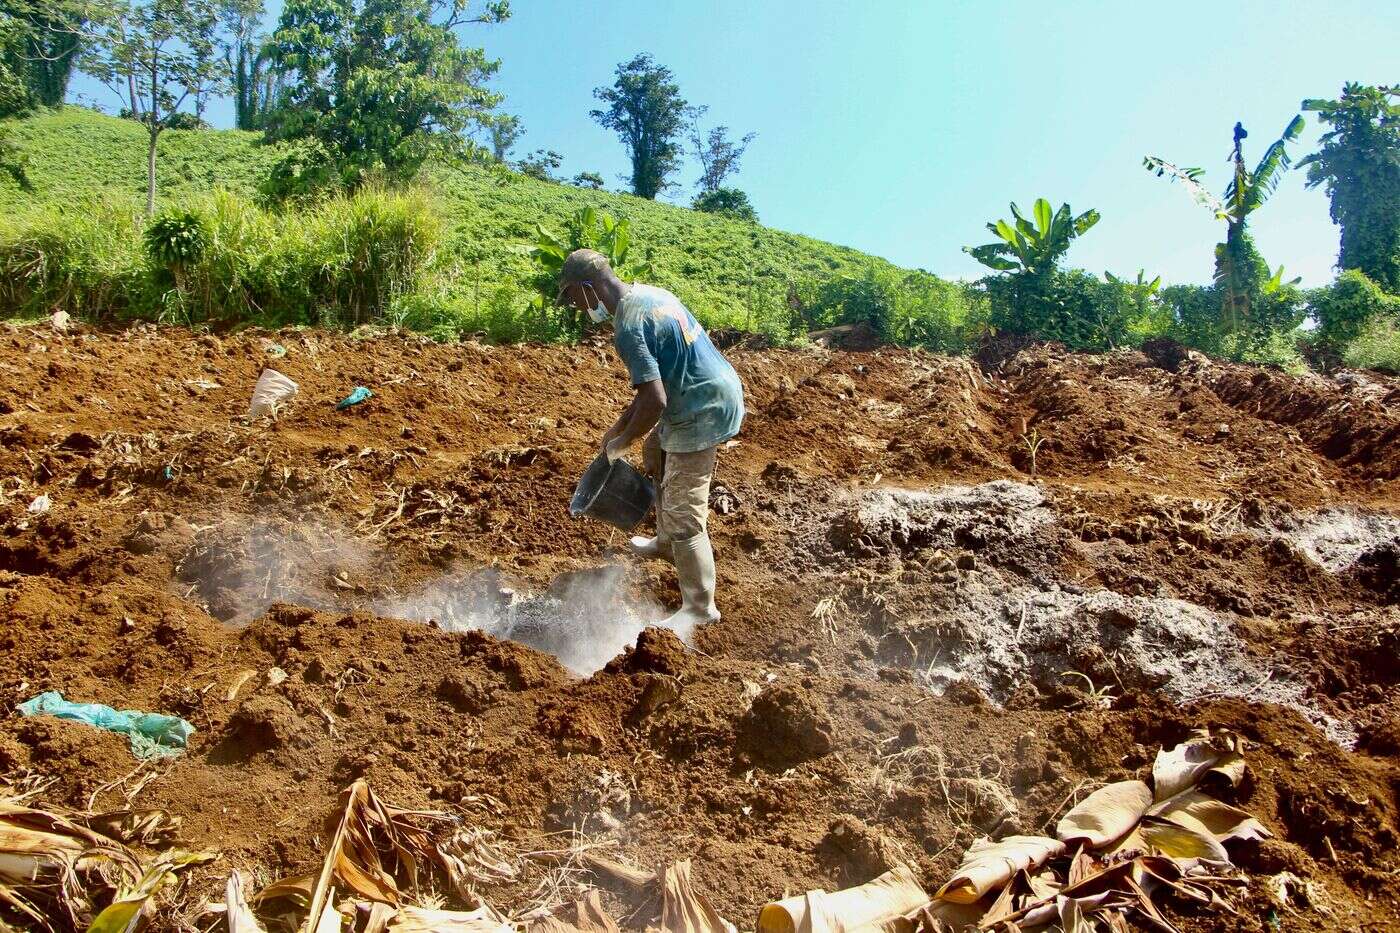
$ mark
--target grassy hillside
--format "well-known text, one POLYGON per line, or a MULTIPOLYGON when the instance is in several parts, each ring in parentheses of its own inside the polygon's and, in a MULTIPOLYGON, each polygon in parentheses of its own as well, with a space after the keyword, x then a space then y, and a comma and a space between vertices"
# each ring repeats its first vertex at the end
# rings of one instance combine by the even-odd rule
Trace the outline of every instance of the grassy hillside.
MULTIPOLYGON (((772 331, 788 319, 787 296, 793 284, 821 282, 844 276, 905 276, 905 272, 878 258, 806 237, 616 193, 589 190, 470 167, 437 167, 425 174, 419 198, 434 219, 432 275, 413 289, 412 300, 398 302, 407 323, 431 326, 445 317, 479 320, 491 304, 495 314, 521 315, 533 266, 516 248, 531 240, 535 222, 558 231, 573 212, 589 205, 632 220, 634 252, 650 253, 658 283, 674 289, 706 323, 772 331)), ((12 138, 26 160, 27 187, 0 174, 0 205, 12 236, 35 218, 55 213, 130 218, 125 237, 138 236, 143 223, 134 213, 144 202, 146 136, 139 125, 75 107, 9 122, 12 138)), ((253 134, 234 131, 169 131, 161 137, 158 160, 160 209, 205 204, 218 188, 250 200, 280 152, 253 134)), ((115 265, 140 263, 139 249, 115 265)))
MULTIPOLYGON (((0 173, 0 209, 7 213, 34 207, 68 206, 104 193, 130 199, 131 205, 145 204, 147 133, 141 125, 74 106, 25 119, 3 121, 26 163, 25 172, 31 190, 25 190, 8 174, 0 173)), ((234 131, 170 131, 161 135, 158 152, 158 181, 163 201, 211 191, 216 186, 251 195, 278 155, 277 149, 258 144, 259 134, 234 131)))

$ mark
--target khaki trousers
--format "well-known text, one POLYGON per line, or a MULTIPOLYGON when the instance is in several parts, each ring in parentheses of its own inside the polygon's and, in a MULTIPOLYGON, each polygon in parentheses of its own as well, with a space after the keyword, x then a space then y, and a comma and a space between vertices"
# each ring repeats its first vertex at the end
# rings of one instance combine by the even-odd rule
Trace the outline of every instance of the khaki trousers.
POLYGON ((668 453, 661 449, 657 432, 653 431, 645 441, 643 453, 644 466, 657 482, 658 495, 656 517, 658 543, 666 544, 691 538, 707 532, 709 492, 717 455, 717 446, 686 453, 668 453))

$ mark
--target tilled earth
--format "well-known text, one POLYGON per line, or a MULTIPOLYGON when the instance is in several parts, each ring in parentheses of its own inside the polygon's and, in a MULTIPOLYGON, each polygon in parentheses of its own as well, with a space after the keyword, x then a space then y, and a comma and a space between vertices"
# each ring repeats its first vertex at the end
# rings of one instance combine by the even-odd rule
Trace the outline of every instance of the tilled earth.
POLYGON ((167 328, 57 334, 45 324, 0 330, 0 691, 8 707, 50 688, 70 699, 182 715, 198 729, 182 757, 140 766, 120 737, 53 719, 0 718, 0 771, 13 786, 50 782, 40 801, 79 808, 160 807, 183 819, 177 844, 221 853, 160 922, 184 929, 234 865, 262 882, 318 866, 323 825, 341 788, 360 775, 398 804, 455 810, 498 837, 518 872, 480 893, 516 918, 597 883, 627 929, 652 919, 637 894, 541 854, 611 837, 619 856, 644 867, 691 857, 698 884, 726 917, 748 928, 762 903, 789 892, 864 882, 899 860, 912 861, 930 891, 945 880, 976 836, 1042 831, 1098 784, 1130 777, 1198 726, 1228 727, 1249 739, 1250 777, 1232 796, 1275 836, 1230 850, 1251 881, 1228 913, 1164 904, 1184 930, 1393 930, 1400 921, 1397 796, 1400 792, 1400 385, 1373 375, 1296 376, 1209 361, 1167 345, 1090 357, 1039 346, 980 363, 913 352, 729 349, 746 385, 749 414, 739 439, 721 453, 713 506, 722 622, 690 634, 643 628, 679 601, 670 568, 626 556, 624 535, 566 513, 573 485, 629 393, 608 346, 498 348, 307 331, 202 335, 167 328), (251 387, 265 365, 296 379, 302 391, 273 418, 245 419, 251 387), (1313 886, 1283 908, 1268 897, 1269 879, 1287 871, 1313 886), (341 412, 333 405, 359 384, 374 398, 341 412))

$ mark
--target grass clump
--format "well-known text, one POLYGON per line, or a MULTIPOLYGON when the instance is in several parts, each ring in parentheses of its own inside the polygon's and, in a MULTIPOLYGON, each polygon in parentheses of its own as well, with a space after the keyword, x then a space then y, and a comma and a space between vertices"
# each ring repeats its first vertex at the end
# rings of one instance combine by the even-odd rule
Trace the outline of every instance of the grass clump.
POLYGON ((118 200, 75 210, 39 209, 9 218, 0 229, 0 299, 11 311, 30 316, 63 309, 93 320, 139 318, 185 324, 256 321, 270 325, 317 324, 351 326, 383 317, 395 300, 422 288, 434 263, 440 238, 440 223, 422 196, 369 190, 288 212, 268 211, 233 193, 221 192, 169 208, 148 224, 142 215, 118 200))
POLYGON ((1342 355, 1345 365, 1354 369, 1371 369, 1394 375, 1400 375, 1400 325, 1392 320, 1372 320, 1345 349, 1342 355))

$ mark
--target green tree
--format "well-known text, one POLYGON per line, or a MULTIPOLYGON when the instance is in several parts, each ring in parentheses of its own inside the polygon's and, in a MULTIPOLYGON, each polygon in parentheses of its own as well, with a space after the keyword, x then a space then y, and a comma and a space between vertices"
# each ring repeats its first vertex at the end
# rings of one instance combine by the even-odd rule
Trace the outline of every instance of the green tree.
POLYGON ((552 150, 537 149, 518 163, 518 170, 529 177, 544 181, 554 181, 553 172, 562 166, 563 159, 562 155, 552 150))
POLYGON ((24 51, 27 44, 30 25, 10 12, 4 6, 0 6, 0 117, 23 113, 34 106, 35 100, 29 83, 24 51))
POLYGON ((704 193, 715 192, 724 186, 725 179, 739 171, 740 160, 758 134, 750 132, 737 141, 731 139, 729 127, 722 125, 714 127, 706 132, 701 130, 701 122, 708 111, 708 106, 689 107, 689 138, 702 172, 696 186, 704 193))
POLYGON ((287 83, 267 121, 270 139, 314 140, 344 183, 352 189, 381 172, 396 180, 411 177, 429 156, 466 157, 475 150, 467 135, 474 128, 487 125, 490 112, 502 98, 486 88, 486 81, 500 66, 480 49, 461 46, 456 30, 467 23, 500 23, 510 16, 509 3, 502 0, 487 3, 480 13, 472 13, 466 0, 288 0, 271 41, 273 61, 287 83))
POLYGON ((488 129, 493 156, 497 162, 505 163, 511 150, 515 144, 525 134, 525 127, 520 117, 513 115, 497 115, 491 119, 488 129))
POLYGON ((757 223, 758 217, 746 193, 736 188, 721 187, 716 189, 705 191, 695 197, 691 205, 693 209, 705 212, 719 214, 757 223))
POLYGON ((165 130, 185 123, 190 117, 179 108, 201 95, 219 91, 227 80, 221 61, 212 53, 217 10, 213 0, 121 0, 109 8, 88 8, 86 18, 92 28, 84 32, 84 51, 80 60, 82 69, 128 100, 130 115, 147 128, 147 215, 155 215, 158 139, 165 130))
POLYGON ((1143 166, 1160 177, 1164 175, 1181 182, 1195 200, 1212 211, 1217 219, 1227 222, 1226 240, 1215 248, 1215 281, 1221 300, 1222 319, 1228 331, 1238 329, 1249 319, 1264 286, 1270 279, 1268 266, 1260 255, 1247 231, 1247 221, 1250 215, 1266 202, 1291 164, 1286 148, 1288 143, 1296 139, 1304 127, 1304 120, 1299 114, 1291 120, 1280 137, 1271 144, 1252 172, 1247 169, 1242 153, 1242 141, 1248 135, 1240 123, 1235 124, 1232 156, 1233 176, 1222 197, 1218 198, 1200 183, 1205 171, 1197 167, 1182 168, 1155 156, 1145 157, 1143 166))
POLYGON ((592 110, 591 117, 602 126, 615 131, 628 151, 632 166, 630 181, 633 194, 653 200, 672 183, 667 179, 679 168, 681 153, 679 139, 686 126, 687 106, 669 69, 656 64, 650 55, 640 54, 630 61, 617 67, 614 85, 595 88, 594 96, 606 105, 606 109, 592 110))
POLYGON ((220 10, 222 32, 221 43, 231 82, 235 128, 245 130, 259 130, 263 128, 275 93, 276 77, 271 65, 270 49, 260 28, 265 11, 263 0, 224 0, 220 10))
POLYGON ((22 82, 30 105, 55 107, 62 104, 80 51, 87 4, 78 0, 0 0, 0 33, 0 42, 3 46, 3 68, 22 82))
POLYGON ((605 182, 603 178, 599 173, 593 172, 581 172, 572 179, 571 184, 577 187, 587 188, 593 190, 600 190, 604 188, 605 182))
POLYGON ((1400 294, 1400 108, 1398 87, 1371 87, 1348 82, 1339 100, 1304 100, 1303 110, 1315 112, 1331 129, 1321 137, 1319 151, 1303 157, 1298 166, 1307 166, 1307 186, 1324 185, 1331 202, 1331 218, 1342 229, 1338 267, 1358 270, 1390 292, 1400 294))

